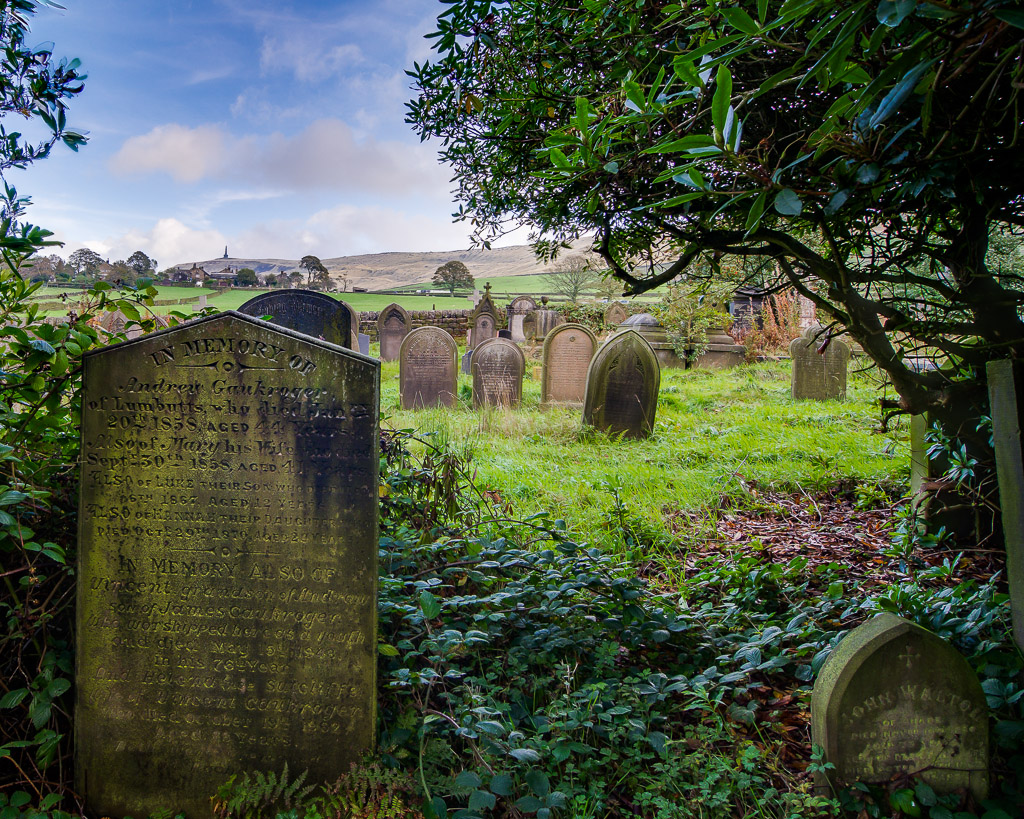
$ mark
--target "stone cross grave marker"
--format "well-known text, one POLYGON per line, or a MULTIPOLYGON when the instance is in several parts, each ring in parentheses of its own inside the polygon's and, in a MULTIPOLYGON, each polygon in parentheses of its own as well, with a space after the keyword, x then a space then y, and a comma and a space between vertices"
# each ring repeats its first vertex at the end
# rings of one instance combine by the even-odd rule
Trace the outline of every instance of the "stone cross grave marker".
POLYGON ((837 338, 831 338, 822 354, 817 350, 827 339, 820 327, 811 327, 804 331, 802 336, 792 341, 789 348, 792 364, 791 395, 795 399, 834 400, 846 400, 847 367, 850 356, 849 345, 837 338))
POLYGON ((257 318, 270 315, 272 323, 350 349, 358 349, 357 344, 352 341, 351 311, 341 302, 319 292, 299 289, 289 289, 270 292, 256 296, 241 305, 238 312, 257 318))
POLYGON ((649 436, 653 430, 660 384, 660 366, 654 351, 648 342, 635 330, 627 330, 614 335, 596 352, 588 370, 583 415, 584 422, 604 431, 621 434, 627 438, 643 438, 649 436))
POLYGON ((507 308, 507 312, 511 334, 511 340, 515 342, 522 342, 526 340, 523 328, 523 319, 529 313, 537 309, 537 304, 535 300, 528 296, 519 296, 511 301, 507 308))
POLYGON ((585 326, 573 322, 556 326, 545 338, 542 354, 542 377, 541 381, 542 405, 561 404, 581 407, 585 399, 587 372, 597 346, 595 335, 585 326))
POLYGON ((1019 362, 1006 359, 988 362, 987 372, 1002 523, 1005 541, 1008 580, 1014 636, 1017 645, 1024 651, 1024 457, 1022 453, 1022 430, 1024 426, 1024 369, 1019 362))
POLYGON ((407 311, 396 303, 392 303, 379 312, 377 323, 380 348, 380 356, 382 361, 393 361, 398 359, 401 345, 404 338, 412 328, 412 321, 407 311))
POLYGON ((955 648, 931 632, 894 614, 882 613, 852 631, 842 639, 821 668, 812 693, 812 742, 824 749, 826 761, 836 766, 827 778, 819 773, 817 783, 820 787, 848 785, 858 781, 883 785, 901 775, 914 773, 941 794, 968 787, 979 800, 985 797, 988 786, 988 711, 986 699, 973 670, 955 648))
POLYGON ((457 345, 451 335, 441 328, 425 326, 410 331, 401 343, 399 354, 401 406, 405 409, 415 409, 442 406, 451 407, 455 405, 457 392, 457 345))
POLYGON ((620 302, 613 302, 607 308, 604 315, 605 324, 612 325, 619 325, 629 317, 629 315, 625 307, 620 302))
POLYGON ((230 775, 252 770, 308 770, 311 782, 336 775, 374 745, 375 718, 379 361, 230 310, 87 354, 84 362, 77 624, 76 778, 90 811, 99 816, 143 816, 168 807, 195 818, 210 815, 210 797, 230 775))
POLYGON ((518 406, 521 400, 523 376, 525 369, 525 357, 519 346, 506 339, 494 338, 483 342, 474 349, 471 361, 473 380, 473 399, 475 407, 488 406, 498 406, 511 407, 518 406))
POLYGON ((497 337, 498 324, 497 309, 490 294, 491 285, 486 283, 484 294, 477 304, 468 321, 469 329, 468 343, 475 349, 480 343, 486 340, 497 337))

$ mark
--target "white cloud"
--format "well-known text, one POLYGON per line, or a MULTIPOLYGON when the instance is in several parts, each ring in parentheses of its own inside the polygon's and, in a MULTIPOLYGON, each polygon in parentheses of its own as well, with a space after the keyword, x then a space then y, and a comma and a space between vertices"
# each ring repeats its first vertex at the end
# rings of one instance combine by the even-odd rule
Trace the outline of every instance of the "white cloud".
POLYGON ((321 119, 311 123, 299 134, 235 137, 216 125, 204 125, 194 128, 173 124, 158 126, 146 135, 129 138, 110 162, 112 171, 124 175, 163 172, 180 182, 195 183, 208 178, 225 179, 250 184, 264 184, 288 190, 323 189, 341 191, 363 191, 377 195, 422 193, 448 197, 448 172, 438 163, 434 149, 420 144, 379 140, 369 137, 359 140, 348 124, 336 119, 321 119))
POLYGON ((227 161, 226 146, 226 134, 216 125, 202 125, 194 128, 172 123, 155 127, 148 134, 129 138, 111 159, 110 166, 115 173, 125 175, 164 171, 180 182, 194 183, 214 172, 227 161))
POLYGON ((99 241, 84 243, 106 258, 115 259, 125 259, 136 250, 141 250, 156 260, 161 270, 171 265, 220 257, 228 240, 220 231, 209 229, 195 229, 175 218, 169 217, 160 219, 148 230, 135 227, 118 236, 99 241))
POLYGON ((301 82, 316 82, 364 63, 364 55, 359 46, 351 43, 331 44, 313 30, 308 28, 294 31, 286 35, 267 37, 263 40, 260 57, 260 66, 265 73, 288 72, 301 82))

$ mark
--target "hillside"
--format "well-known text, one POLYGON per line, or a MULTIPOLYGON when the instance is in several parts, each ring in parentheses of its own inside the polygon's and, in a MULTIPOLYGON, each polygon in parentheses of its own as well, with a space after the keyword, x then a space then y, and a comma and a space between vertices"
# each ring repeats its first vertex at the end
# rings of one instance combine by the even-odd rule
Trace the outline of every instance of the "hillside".
MULTIPOLYGON (((320 259, 333 276, 348 276, 349 289, 358 287, 373 291, 393 288, 430 281, 435 270, 447 261, 456 260, 464 262, 477 281, 483 283, 489 277, 529 275, 546 272, 550 267, 538 263, 529 245, 520 245, 488 250, 482 249, 469 249, 440 252, 408 252, 400 251, 320 259)), ((228 267, 234 269, 249 267, 261 275, 296 270, 300 260, 238 257, 228 257, 195 262, 209 273, 218 272, 228 267)), ((175 265, 180 268, 191 268, 192 262, 175 265)), ((583 249, 587 242, 580 242, 576 247, 583 249)))

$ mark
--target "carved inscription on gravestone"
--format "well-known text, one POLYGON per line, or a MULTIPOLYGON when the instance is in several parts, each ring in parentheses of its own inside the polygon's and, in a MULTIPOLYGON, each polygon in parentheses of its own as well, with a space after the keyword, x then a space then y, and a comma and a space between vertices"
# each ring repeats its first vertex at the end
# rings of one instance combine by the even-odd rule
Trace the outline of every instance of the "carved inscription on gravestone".
POLYGON ((454 407, 457 390, 457 373, 456 364, 457 346, 450 334, 440 328, 427 326, 414 329, 406 335, 401 345, 399 356, 401 405, 405 409, 415 409, 441 406, 454 407))
POLYGON ((585 397, 587 372, 596 347, 596 339, 589 329, 580 324, 570 323, 557 326, 545 338, 542 356, 542 404, 556 403, 582 406, 585 397))
POLYGON ((792 361, 792 373, 791 394, 794 399, 834 400, 845 400, 847 384, 847 368, 850 356, 850 346, 836 338, 829 339, 819 326, 806 329, 802 336, 792 341, 789 348, 792 361), (825 349, 818 353, 823 344, 825 349))
MULTIPOLYGON (((988 785, 988 710, 985 696, 973 670, 958 651, 938 636, 903 618, 884 612, 850 632, 833 651, 819 673, 812 694, 812 742, 825 750, 825 760, 835 766, 829 776, 834 786, 863 782, 883 785, 912 772, 942 794, 968 787, 979 800, 985 797, 988 785)), ((826 787, 829 780, 818 774, 817 785, 826 787)))
POLYGON ((595 354, 588 371, 583 416, 584 422, 604 431, 621 434, 627 438, 644 438, 651 434, 654 424, 660 380, 660 366, 652 346, 636 330, 626 330, 612 337, 595 354))
POLYGON ((473 398, 475 407, 488 405, 510 407, 517 406, 521 402, 523 377, 525 368, 525 356, 519 347, 508 339, 494 338, 481 343, 474 349, 471 364, 473 379, 473 398))
POLYGON ((310 781, 336 776, 372 745, 375 727, 377 493, 379 362, 232 311, 86 355, 84 372, 77 623, 76 777, 91 811, 100 816, 145 815, 159 809, 184 810, 189 819, 211 815, 209 798, 230 775, 249 770, 309 770, 310 781))
MULTIPOLYGON (((352 311, 347 305, 320 292, 298 289, 291 289, 266 293, 254 297, 239 307, 239 312, 258 318, 271 315, 274 324, 351 349, 358 349, 358 340, 353 340, 352 311)), ((354 331, 358 333, 358 316, 354 331)))

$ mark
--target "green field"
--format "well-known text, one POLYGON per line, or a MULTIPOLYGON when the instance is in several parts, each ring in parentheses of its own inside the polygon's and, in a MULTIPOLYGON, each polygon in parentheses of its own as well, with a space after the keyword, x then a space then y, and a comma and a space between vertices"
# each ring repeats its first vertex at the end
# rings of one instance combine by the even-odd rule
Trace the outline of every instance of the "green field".
POLYGON ((382 364, 382 414, 385 427, 416 430, 428 440, 440 438, 471 454, 479 484, 509 501, 520 514, 548 511, 592 542, 607 541, 610 512, 616 492, 630 511, 656 529, 666 530, 676 513, 717 506, 723 497, 746 499, 760 487, 812 491, 839 483, 896 488, 905 484, 910 470, 905 428, 898 426, 890 433, 878 434, 877 386, 870 376, 851 374, 847 402, 794 401, 790 396, 790 364, 786 361, 738 367, 724 372, 704 370, 663 370, 654 436, 644 441, 618 441, 582 428, 580 410, 540 410, 540 383, 528 374, 521 408, 472 410, 470 378, 460 374, 457 408, 405 412, 399 407, 397 363, 382 364))

